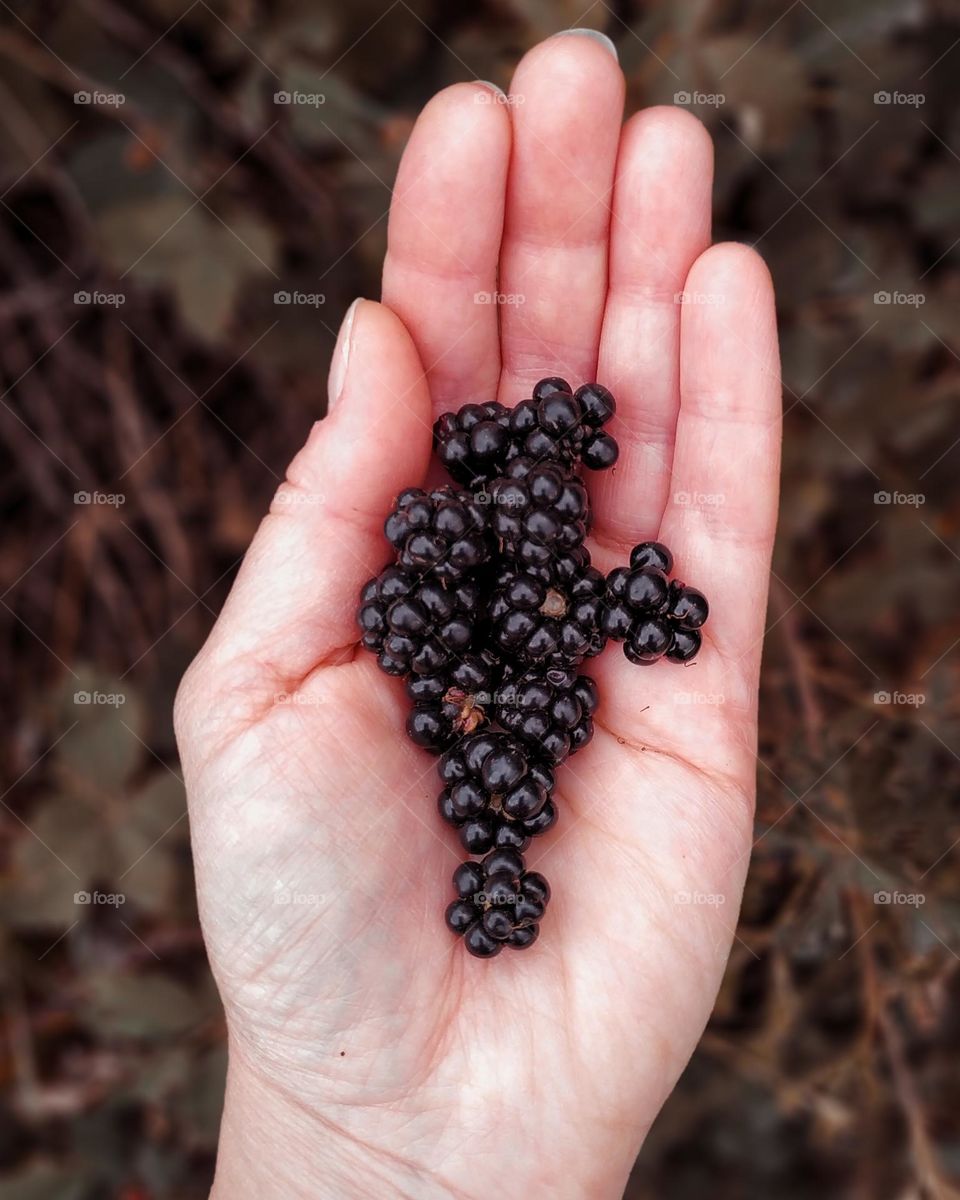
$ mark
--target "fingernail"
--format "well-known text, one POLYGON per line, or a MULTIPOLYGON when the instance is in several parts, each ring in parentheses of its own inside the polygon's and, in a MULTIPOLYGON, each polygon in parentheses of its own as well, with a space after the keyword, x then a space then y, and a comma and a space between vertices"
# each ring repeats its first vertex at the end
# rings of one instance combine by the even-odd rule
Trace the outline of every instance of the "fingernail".
POLYGON ((352 302, 345 315, 339 333, 330 368, 328 388, 328 411, 332 410, 340 398, 346 378, 352 340, 352 331, 355 318, 361 299, 359 297, 352 302))
POLYGON ((491 81, 477 80, 476 83, 489 89, 497 95, 504 98, 506 95, 505 91, 498 85, 491 81))
POLYGON ((584 27, 579 27, 559 31, 555 36, 579 36, 592 38, 605 47, 612 56, 615 61, 619 62, 618 52, 614 43, 608 36, 597 30, 584 27))

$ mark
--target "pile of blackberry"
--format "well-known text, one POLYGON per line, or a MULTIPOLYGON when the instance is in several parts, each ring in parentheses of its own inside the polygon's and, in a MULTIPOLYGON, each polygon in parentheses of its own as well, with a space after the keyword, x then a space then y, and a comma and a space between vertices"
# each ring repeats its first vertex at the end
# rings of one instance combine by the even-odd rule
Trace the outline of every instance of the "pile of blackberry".
POLYGON ((396 555, 361 591, 358 615, 362 644, 377 655, 382 671, 403 678, 411 707, 405 728, 412 742, 439 757, 439 812, 467 853, 483 859, 461 863, 452 877, 456 896, 446 910, 446 923, 476 958, 533 945, 551 893, 544 876, 526 869, 523 852, 558 821, 555 769, 590 742, 599 698, 596 682, 580 668, 613 639, 633 664, 688 663, 699 650, 709 605, 700 591, 670 577, 673 556, 661 542, 641 542, 630 554, 630 564, 604 575, 592 565, 586 542, 591 522, 588 493, 577 471, 609 469, 618 461, 618 443, 603 429, 617 409, 609 390, 593 382, 573 390, 565 380, 550 376, 512 410, 496 402, 468 405, 439 417, 434 428, 434 450, 455 483, 428 492, 414 486, 400 493, 385 523, 385 535, 396 555))

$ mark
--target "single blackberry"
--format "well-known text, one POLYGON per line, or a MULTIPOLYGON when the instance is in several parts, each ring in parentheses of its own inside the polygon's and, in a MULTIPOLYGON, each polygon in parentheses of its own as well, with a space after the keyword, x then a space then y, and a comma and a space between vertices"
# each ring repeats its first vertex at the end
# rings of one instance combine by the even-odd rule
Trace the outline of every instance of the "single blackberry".
POLYGON ((470 646, 483 610, 480 592, 475 582, 461 582, 447 588, 439 581, 396 566, 388 566, 362 588, 358 620, 362 633, 362 645, 378 654, 378 665, 388 674, 399 676, 410 674, 435 674, 459 659, 470 646))
POLYGON ((574 553, 544 567, 502 572, 489 612, 494 642, 502 654, 510 655, 523 664, 575 664, 601 651, 606 639, 600 626, 605 590, 605 579, 595 568, 580 565, 586 555, 574 553))
POLYGON ((428 493, 418 488, 409 488, 400 493, 384 526, 385 536, 398 552, 398 561, 401 566, 420 571, 430 571, 437 579, 453 581, 461 579, 485 564, 491 556, 488 509, 474 501, 469 494, 445 487, 428 493))
POLYGON ((508 849, 497 849, 487 854, 481 862, 464 862, 453 873, 453 883, 457 898, 448 905, 445 916, 448 929, 464 939, 467 950, 476 957, 488 958, 497 955, 504 945, 519 950, 533 944, 539 934, 539 925, 550 899, 551 891, 547 881, 539 872, 527 871, 521 853, 508 849))
POLYGON ((509 429, 509 410, 497 401, 482 404, 467 404, 455 413, 449 412, 442 414, 433 425, 434 448, 439 460, 456 481, 469 485, 481 484, 501 474, 509 458, 516 454, 516 446, 509 429))
POLYGON ((449 668, 437 674, 414 676, 407 682, 406 691, 414 706, 407 719, 406 728, 408 735, 414 743, 436 754, 442 753, 457 738, 476 731, 484 724, 491 706, 500 669, 495 659, 488 652, 477 655, 469 655, 451 664, 449 668))
POLYGON ((612 416, 616 409, 614 398, 609 391, 598 384, 586 384, 573 393, 566 381, 555 377, 538 382, 531 398, 520 402, 510 413, 509 428, 516 442, 519 453, 539 461, 554 461, 571 465, 579 461, 591 469, 598 470, 610 468, 617 460, 619 452, 616 441, 600 429, 612 416))
POLYGON ((588 743, 593 737, 593 717, 599 698, 596 682, 587 675, 578 675, 574 667, 553 666, 521 673, 509 672, 494 697, 493 713, 498 723, 526 744, 536 747, 541 756, 552 764, 558 764, 588 743))
POLYGON ((679 663, 689 662, 702 645, 699 629, 707 619, 709 608, 706 598, 700 591, 676 580, 668 581, 666 573, 673 567, 673 556, 662 543, 648 542, 636 546, 631 553, 631 568, 615 568, 607 577, 607 595, 600 621, 605 636, 624 642, 624 653, 631 662, 646 665, 665 657, 679 663))
POLYGON ((527 839, 551 827, 557 817, 551 797, 555 784, 553 772, 509 733, 481 731, 467 736, 441 757, 439 771, 444 788, 437 802, 441 817, 459 830, 462 844, 471 853, 483 853, 495 846, 519 847, 527 839))
POLYGON ((561 465, 549 462, 537 463, 527 457, 518 457, 507 466, 507 474, 494 482, 489 490, 492 506, 491 530, 503 553, 525 565, 545 565, 557 556, 557 552, 576 549, 583 544, 588 529, 589 505, 586 489, 577 478, 561 465))

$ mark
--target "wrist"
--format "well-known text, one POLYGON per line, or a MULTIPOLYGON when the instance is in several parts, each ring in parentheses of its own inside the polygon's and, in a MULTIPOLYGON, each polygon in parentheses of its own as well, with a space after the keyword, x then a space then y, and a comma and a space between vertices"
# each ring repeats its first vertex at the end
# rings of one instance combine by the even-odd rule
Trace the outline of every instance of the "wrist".
POLYGON ((421 1200, 455 1200, 461 1194, 402 1158, 352 1137, 264 1080, 231 1054, 220 1130, 216 1174, 209 1200, 356 1200, 381 1200, 384 1195, 421 1200))

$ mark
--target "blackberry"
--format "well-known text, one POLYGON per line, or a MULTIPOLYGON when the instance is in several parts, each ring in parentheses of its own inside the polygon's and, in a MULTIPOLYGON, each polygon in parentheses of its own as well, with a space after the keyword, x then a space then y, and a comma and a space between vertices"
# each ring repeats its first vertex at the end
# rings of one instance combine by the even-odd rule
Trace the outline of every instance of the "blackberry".
POLYGON ((596 683, 590 676, 578 675, 574 667, 553 666, 520 674, 508 674, 494 698, 493 714, 498 723, 526 744, 535 747, 546 761, 556 765, 590 742, 593 735, 593 717, 599 698, 596 683))
POLYGON ((562 465, 547 462, 535 463, 527 457, 518 457, 509 464, 506 475, 493 483, 489 491, 493 508, 491 529, 503 552, 523 564, 541 566, 555 558, 557 550, 565 551, 574 550, 583 544, 587 533, 589 508, 587 492, 582 483, 562 465))
POLYGON ((516 452, 515 441, 511 436, 509 425, 509 409, 494 401, 482 404, 468 404, 455 413, 449 412, 442 414, 434 424, 434 448, 441 463, 456 481, 467 485, 485 482, 501 474, 507 462, 516 452))
POLYGON ((464 737, 459 744, 445 753, 440 760, 439 773, 445 788, 437 801, 441 817, 459 830, 461 842, 470 853, 483 853, 495 846, 519 848, 530 838, 552 826, 556 819, 556 810, 551 798, 555 783, 553 772, 517 739, 508 733, 482 731, 464 737))
POLYGON ((673 556, 662 543, 648 542, 635 546, 630 556, 631 568, 616 568, 607 576, 607 595, 600 621, 603 632, 607 637, 624 642, 624 654, 632 662, 646 666, 664 657, 679 663, 689 662, 699 650, 701 643, 699 629, 707 619, 709 608, 706 598, 700 591, 677 580, 668 581, 666 573, 673 567, 673 556))
POLYGON ((542 568, 502 572, 489 612, 494 641, 501 651, 524 663, 575 664, 600 652, 606 641, 600 622, 605 590, 605 579, 595 568, 579 565, 584 559, 574 554, 542 568))
POLYGON ((599 384, 587 384, 573 392, 564 380, 553 377, 537 383, 531 399, 522 401, 510 412, 509 427, 519 453, 537 460, 555 461, 571 465, 579 461, 589 468, 599 470, 614 466, 619 452, 616 441, 600 429, 617 409, 613 396, 599 384))
POLYGON ((425 675, 441 671, 462 656, 472 642, 482 611, 480 591, 474 582, 461 582, 447 588, 438 580, 395 566, 389 566, 363 587, 358 615, 363 646, 378 654, 378 664, 387 674, 401 676, 413 673, 425 675))
POLYGON ((500 667, 491 656, 485 653, 480 655, 469 655, 453 664, 446 670, 435 674, 416 676, 407 681, 406 692, 415 705, 407 718, 406 731, 413 742, 434 753, 442 753, 457 737, 474 732, 484 724, 492 700, 500 667))
POLYGON ((403 567, 430 572, 438 579, 455 581, 476 570, 489 560, 491 552, 488 513, 483 505, 475 503, 469 494, 445 487, 428 493, 418 488, 408 488, 400 494, 384 526, 385 536, 398 552, 398 562, 403 567))
POLYGON ((464 939, 467 950, 476 957, 486 958, 496 956, 505 945, 515 949, 523 949, 533 944, 539 934, 539 923, 545 913, 551 894, 548 882, 541 874, 527 870, 521 854, 508 848, 489 852, 481 862, 464 862, 453 873, 453 883, 457 898, 448 905, 445 918, 449 929, 464 939))

